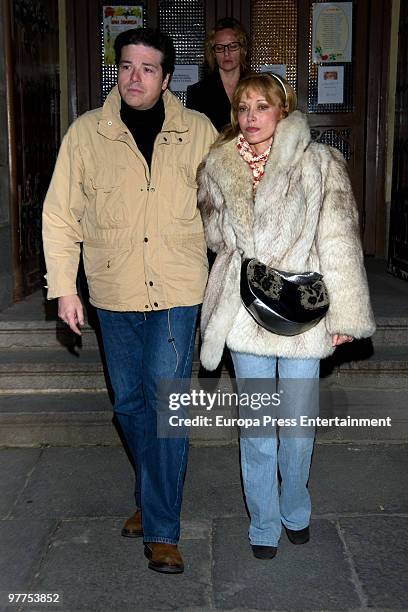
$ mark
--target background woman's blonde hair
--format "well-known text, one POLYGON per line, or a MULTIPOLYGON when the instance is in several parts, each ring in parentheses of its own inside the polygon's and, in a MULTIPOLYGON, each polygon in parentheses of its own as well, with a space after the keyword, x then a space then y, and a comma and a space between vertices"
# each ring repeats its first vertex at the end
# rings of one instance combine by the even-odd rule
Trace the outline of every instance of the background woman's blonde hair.
POLYGON ((205 59, 209 72, 213 72, 217 65, 213 48, 216 33, 225 29, 232 29, 241 45, 240 52, 240 58, 241 74, 244 74, 248 69, 247 57, 248 47, 248 38, 246 32, 240 22, 233 18, 226 17, 218 20, 212 30, 207 35, 205 46, 205 59))
POLYGON ((286 80, 271 73, 252 73, 243 77, 239 82, 234 92, 231 104, 231 124, 222 131, 213 145, 214 149, 215 148, 237 137, 240 132, 238 120, 238 113, 239 105, 243 95, 249 91, 256 91, 262 94, 270 104, 275 105, 277 97, 279 101, 279 106, 283 109, 284 117, 286 117, 296 109, 297 103, 297 97, 294 89, 286 80))

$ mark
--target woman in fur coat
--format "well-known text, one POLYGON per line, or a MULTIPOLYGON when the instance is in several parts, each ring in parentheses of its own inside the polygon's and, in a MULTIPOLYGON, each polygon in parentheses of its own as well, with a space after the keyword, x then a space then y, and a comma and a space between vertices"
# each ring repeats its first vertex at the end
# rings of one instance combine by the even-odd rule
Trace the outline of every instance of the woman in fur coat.
MULTIPOLYGON (((375 328, 370 302, 359 234, 358 214, 345 162, 339 150, 312 141, 306 117, 297 110, 295 91, 282 78, 266 73, 245 76, 238 85, 232 101, 231 126, 220 135, 201 167, 199 174, 199 201, 208 247, 218 254, 209 278, 202 310, 202 337, 201 362, 206 369, 214 370, 220 362, 225 343, 230 349, 237 379, 275 379, 277 368, 280 380, 318 381, 320 359, 329 356, 339 344, 372 335, 375 328), (242 258, 253 258, 278 269, 295 272, 315 271, 323 274, 330 301, 328 313, 316 326, 301 334, 289 337, 272 333, 259 326, 242 305, 240 297, 240 273, 242 258)), ((282 522, 291 543, 302 544, 308 541, 311 504, 307 487, 314 436, 288 435, 280 439, 279 447, 276 437, 240 437, 241 464, 246 500, 250 515, 249 537, 253 553, 258 558, 272 558, 276 555, 282 522), (280 488, 277 474, 278 468, 281 476, 280 488)), ((290 406, 291 414, 307 415, 309 395, 300 384, 290 406)))

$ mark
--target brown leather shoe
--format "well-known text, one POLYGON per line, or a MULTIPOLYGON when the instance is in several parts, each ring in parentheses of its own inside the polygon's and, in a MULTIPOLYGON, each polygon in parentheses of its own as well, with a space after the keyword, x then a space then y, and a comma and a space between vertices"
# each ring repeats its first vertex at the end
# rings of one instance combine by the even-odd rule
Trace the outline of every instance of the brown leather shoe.
POLYGON ((177 546, 178 545, 164 543, 150 542, 145 544, 145 549, 144 554, 149 560, 148 568, 158 572, 173 574, 178 573, 182 573, 184 570, 184 566, 182 558, 177 546))
POLYGON ((125 537, 134 538, 142 537, 143 533, 141 511, 137 510, 125 523, 120 534, 125 537))

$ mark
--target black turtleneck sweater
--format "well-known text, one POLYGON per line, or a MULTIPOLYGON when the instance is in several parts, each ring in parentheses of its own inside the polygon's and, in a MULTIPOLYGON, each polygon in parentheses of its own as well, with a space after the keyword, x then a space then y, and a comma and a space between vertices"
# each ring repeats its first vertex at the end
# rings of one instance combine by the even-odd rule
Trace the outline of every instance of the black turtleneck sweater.
POLYGON ((122 120, 132 134, 137 146, 144 157, 150 170, 154 143, 157 134, 161 131, 165 116, 165 111, 162 96, 159 99, 152 108, 145 110, 138 110, 131 108, 122 98, 120 114, 122 120))

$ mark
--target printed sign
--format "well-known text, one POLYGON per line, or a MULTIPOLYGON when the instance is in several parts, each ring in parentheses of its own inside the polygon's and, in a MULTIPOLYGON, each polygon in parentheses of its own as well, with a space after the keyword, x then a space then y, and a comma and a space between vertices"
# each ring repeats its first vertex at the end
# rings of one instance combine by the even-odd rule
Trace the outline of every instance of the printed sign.
POLYGON ((286 65, 284 64, 265 64, 267 65, 262 65, 260 68, 260 72, 269 72, 275 74, 280 77, 286 79, 286 65))
POLYGON ((171 90, 179 92, 185 92, 188 86, 193 84, 198 81, 198 65, 175 65, 175 69, 171 81, 171 90))
POLYGON ((352 62, 352 2, 343 2, 341 3, 313 3, 313 61, 322 63, 327 62, 352 62))
POLYGON ((344 66, 318 66, 318 104, 332 104, 337 103, 342 104, 344 101, 344 66))
POLYGON ((103 32, 104 54, 104 65, 115 65, 114 43, 117 36, 122 32, 128 29, 135 28, 139 28, 143 27, 143 6, 131 6, 127 5, 115 6, 104 5, 103 8, 103 32))

